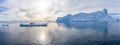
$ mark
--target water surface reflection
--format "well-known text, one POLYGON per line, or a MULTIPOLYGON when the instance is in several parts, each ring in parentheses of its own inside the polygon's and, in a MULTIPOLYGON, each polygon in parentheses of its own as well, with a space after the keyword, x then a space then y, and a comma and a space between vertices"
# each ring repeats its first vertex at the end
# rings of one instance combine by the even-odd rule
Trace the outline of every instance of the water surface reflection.
MULTIPOLYGON (((118 30, 120 30, 119 26, 120 28, 120 23, 118 22, 108 22, 110 23, 106 22, 73 22, 71 23, 63 23, 65 24, 61 23, 63 24, 55 23, 49 23, 47 27, 21 27, 20 28, 19 23, 9 24, 9 26, 2 26, 0 25, 0 38, 1 36, 0 41, 0 45, 113 45, 113 44, 115 45, 120 44, 120 31, 118 30)), ((3 23, 0 23, 1 24, 3 23)))

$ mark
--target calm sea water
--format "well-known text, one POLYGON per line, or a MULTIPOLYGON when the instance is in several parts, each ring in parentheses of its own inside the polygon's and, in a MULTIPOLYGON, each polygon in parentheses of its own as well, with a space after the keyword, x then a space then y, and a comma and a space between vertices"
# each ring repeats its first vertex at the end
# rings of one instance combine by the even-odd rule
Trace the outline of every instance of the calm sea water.
POLYGON ((48 26, 44 27, 20 27, 19 24, 21 23, 11 23, 7 26, 3 26, 3 23, 0 23, 0 45, 120 45, 120 22, 80 22, 64 23, 59 23, 51 22, 53 23, 48 23, 48 26))

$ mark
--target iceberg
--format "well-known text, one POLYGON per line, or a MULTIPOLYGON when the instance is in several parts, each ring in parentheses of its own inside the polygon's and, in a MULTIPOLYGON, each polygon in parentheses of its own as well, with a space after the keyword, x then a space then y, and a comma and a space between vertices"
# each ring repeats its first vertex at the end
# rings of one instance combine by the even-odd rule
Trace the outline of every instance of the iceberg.
POLYGON ((83 21, 115 21, 115 19, 111 17, 108 13, 107 9, 103 9, 102 11, 98 11, 90 13, 80 13, 72 15, 73 14, 69 14, 63 17, 58 17, 56 21, 57 22, 64 22, 62 23, 70 22, 83 21))
POLYGON ((59 22, 65 22, 63 23, 67 22, 65 23, 70 22, 72 15, 73 14, 69 14, 63 17, 58 17, 56 21, 59 22))
POLYGON ((120 13, 110 13, 108 14, 112 16, 111 17, 115 19, 116 21, 120 21, 120 13))
POLYGON ((32 23, 28 24, 20 24, 20 27, 40 27, 38 26, 46 27, 47 25, 47 23, 35 24, 36 23, 32 23))

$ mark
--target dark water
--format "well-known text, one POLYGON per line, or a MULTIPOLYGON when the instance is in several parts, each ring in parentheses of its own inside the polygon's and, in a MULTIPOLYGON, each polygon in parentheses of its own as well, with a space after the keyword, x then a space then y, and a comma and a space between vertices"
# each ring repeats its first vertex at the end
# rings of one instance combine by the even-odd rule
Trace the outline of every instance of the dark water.
POLYGON ((20 28, 19 23, 11 23, 7 26, 2 26, 3 23, 0 23, 0 45, 120 45, 120 22, 75 22, 71 23, 63 23, 65 24, 59 23, 48 23, 48 26, 46 27, 21 27, 20 28))

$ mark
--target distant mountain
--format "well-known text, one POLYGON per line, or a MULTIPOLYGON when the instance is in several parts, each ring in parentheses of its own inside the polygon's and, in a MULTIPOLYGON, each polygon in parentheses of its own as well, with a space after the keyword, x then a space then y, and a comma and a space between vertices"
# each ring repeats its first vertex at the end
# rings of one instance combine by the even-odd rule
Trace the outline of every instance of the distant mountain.
POLYGON ((112 18, 108 13, 107 9, 103 9, 102 11, 98 11, 90 13, 79 13, 74 15, 70 14, 67 15, 63 17, 58 17, 56 21, 59 22, 68 22, 81 21, 114 21, 116 20, 112 18))

